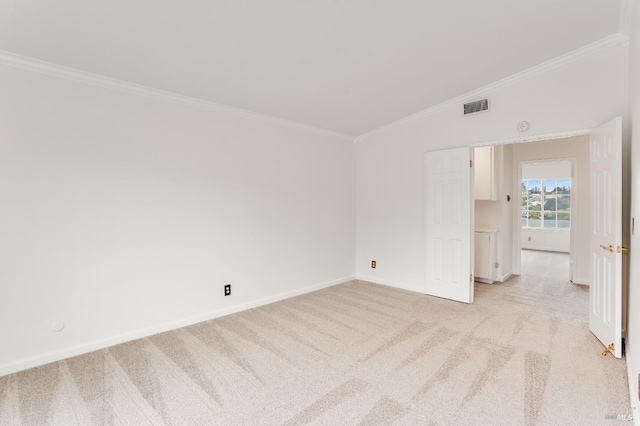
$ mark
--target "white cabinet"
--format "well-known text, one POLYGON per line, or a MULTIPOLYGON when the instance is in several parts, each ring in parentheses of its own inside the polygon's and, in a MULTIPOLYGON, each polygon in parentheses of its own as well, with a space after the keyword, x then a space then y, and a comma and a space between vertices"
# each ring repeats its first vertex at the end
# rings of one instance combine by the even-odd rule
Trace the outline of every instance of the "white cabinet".
POLYGON ((501 160, 502 146, 488 146, 484 147, 475 148, 474 153, 474 200, 499 200, 499 184, 501 160))
POLYGON ((474 257, 474 270, 475 280, 480 282, 493 283, 496 279, 497 269, 496 265, 497 251, 497 229, 491 229, 476 228, 474 235, 475 244, 474 257))

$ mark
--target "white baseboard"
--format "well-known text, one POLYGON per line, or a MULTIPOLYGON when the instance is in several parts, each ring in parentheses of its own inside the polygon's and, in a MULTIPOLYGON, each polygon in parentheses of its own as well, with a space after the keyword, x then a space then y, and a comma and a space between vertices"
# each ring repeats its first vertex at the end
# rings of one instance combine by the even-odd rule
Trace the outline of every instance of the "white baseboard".
POLYGON ((406 290, 424 294, 424 288, 421 286, 402 283, 394 281, 382 280, 378 278, 362 275, 356 275, 356 279, 373 283, 406 290))
POLYGON ((502 282, 505 282, 507 280, 514 275, 512 274, 514 273, 510 272, 504 275, 496 281, 502 282))
POLYGON ((142 329, 135 330, 130 332, 90 342, 69 348, 32 357, 0 366, 0 377, 6 375, 91 352, 126 342, 206 321, 243 311, 326 288, 356 279, 355 274, 333 280, 282 293, 242 304, 200 314, 142 329))
POLYGON ((569 250, 565 248, 560 248, 552 246, 527 245, 522 245, 521 249, 525 250, 544 251, 553 252, 566 253, 570 253, 570 250, 569 250))
POLYGON ((574 277, 571 282, 572 282, 575 284, 585 285, 590 286, 590 280, 586 278, 584 278, 574 277))

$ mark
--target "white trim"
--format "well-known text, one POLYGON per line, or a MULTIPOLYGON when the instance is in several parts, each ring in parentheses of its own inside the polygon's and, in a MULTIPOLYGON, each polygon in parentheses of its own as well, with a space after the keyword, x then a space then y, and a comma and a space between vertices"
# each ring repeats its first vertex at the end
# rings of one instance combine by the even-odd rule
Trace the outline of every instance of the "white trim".
POLYGON ((365 281, 373 283, 401 289, 410 291, 422 294, 424 294, 424 288, 421 286, 402 283, 395 281, 381 280, 377 278, 358 274, 356 277, 357 280, 365 281))
MULTIPOLYGON (((512 258, 512 269, 515 274, 521 275, 522 269, 522 224, 521 215, 522 208, 521 203, 514 202, 511 210, 513 223, 512 224, 512 236, 511 240, 512 258)), ((522 161, 516 161, 513 154, 511 160, 512 166, 512 177, 514 177, 512 184, 512 190, 514 194, 521 194, 522 170, 522 161)))
POLYGON ((482 141, 471 144, 470 146, 475 147, 494 145, 501 145, 526 143, 568 138, 580 136, 584 136, 590 134, 593 128, 589 128, 585 129, 578 129, 566 131, 543 134, 536 134, 528 136, 520 136, 506 139, 482 141))
POLYGON ((115 345, 202 322, 254 308, 279 301, 351 281, 355 279, 355 275, 351 275, 314 285, 241 304, 196 315, 150 327, 78 345, 73 347, 36 356, 0 366, 0 377, 20 371, 102 349, 115 345))
POLYGON ((77 82, 141 96, 152 99, 215 112, 269 123, 295 129, 338 138, 353 142, 355 141, 354 136, 349 135, 264 114, 233 107, 197 98, 187 96, 121 80, 92 73, 20 55, 10 52, 0 50, 0 64, 6 65, 77 82))
POLYGON ((532 245, 522 246, 522 250, 544 251, 546 252, 561 253, 570 254, 570 251, 550 246, 532 245))
POLYGON ((500 278, 497 279, 498 282, 504 282, 513 276, 513 274, 514 273, 510 272, 506 274, 505 274, 500 278))
POLYGON ((590 279, 586 278, 584 278, 574 277, 574 279, 570 281, 575 284, 590 286, 590 279))
POLYGON ((368 137, 385 130, 419 119, 429 116, 448 107, 466 103, 468 99, 487 97, 489 92, 503 88, 533 77, 582 58, 609 47, 617 45, 625 45, 628 41, 628 36, 618 33, 616 33, 590 44, 515 74, 462 95, 456 97, 424 110, 378 128, 357 137, 355 141, 357 143, 368 137))

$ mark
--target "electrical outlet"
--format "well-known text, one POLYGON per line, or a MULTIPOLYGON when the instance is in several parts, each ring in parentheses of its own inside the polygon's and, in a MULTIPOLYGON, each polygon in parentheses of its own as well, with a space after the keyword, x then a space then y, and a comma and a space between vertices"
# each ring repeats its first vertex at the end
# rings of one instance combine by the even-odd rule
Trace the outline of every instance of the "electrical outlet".
POLYGON ((373 260, 371 262, 371 268, 374 269, 376 268, 376 262, 377 261, 373 260))
POLYGON ((224 295, 227 296, 231 295, 231 284, 228 284, 224 286, 224 295))

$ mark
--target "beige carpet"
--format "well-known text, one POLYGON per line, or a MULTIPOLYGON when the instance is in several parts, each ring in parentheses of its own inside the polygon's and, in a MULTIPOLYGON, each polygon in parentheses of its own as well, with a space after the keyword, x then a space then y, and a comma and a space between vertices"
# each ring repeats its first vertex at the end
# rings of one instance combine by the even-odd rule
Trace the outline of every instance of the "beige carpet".
POLYGON ((569 280, 570 276, 570 257, 569 253, 532 250, 523 249, 521 252, 521 273, 524 275, 532 275, 541 276, 547 278, 557 278, 569 280))
POLYGON ((476 284, 476 303, 467 305, 363 282, 352 282, 259 308, 0 378, 0 425, 142 425, 146 424, 199 425, 288 425, 309 424, 343 425, 610 425, 623 423, 609 417, 630 413, 625 361, 601 356, 601 345, 587 330, 587 289, 552 279, 523 276, 498 285, 476 284))

